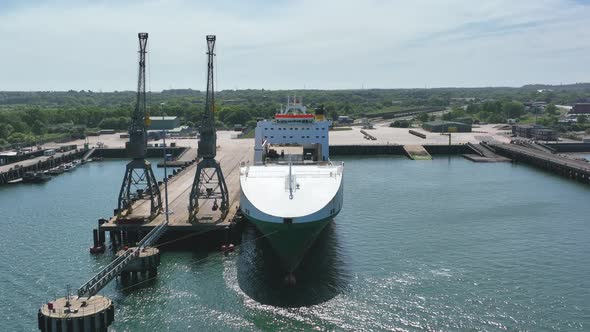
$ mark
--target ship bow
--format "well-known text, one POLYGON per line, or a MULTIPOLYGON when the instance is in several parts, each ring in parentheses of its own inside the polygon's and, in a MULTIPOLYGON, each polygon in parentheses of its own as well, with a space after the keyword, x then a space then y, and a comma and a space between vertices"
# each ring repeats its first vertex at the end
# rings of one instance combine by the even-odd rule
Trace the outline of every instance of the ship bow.
POLYGON ((279 257, 285 269, 289 272, 293 272, 297 267, 304 257, 307 251, 313 244, 318 236, 331 219, 327 219, 311 222, 289 224, 279 223, 265 222, 257 220, 254 223, 260 231, 264 234, 279 257))

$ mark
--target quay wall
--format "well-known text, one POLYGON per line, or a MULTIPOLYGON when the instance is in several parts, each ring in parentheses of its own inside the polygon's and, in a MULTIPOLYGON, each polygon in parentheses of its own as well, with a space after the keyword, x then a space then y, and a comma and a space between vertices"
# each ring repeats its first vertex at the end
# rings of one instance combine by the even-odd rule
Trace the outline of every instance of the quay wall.
MULTIPOLYGON (((402 145, 338 145, 336 146, 330 146, 330 155, 334 156, 355 155, 406 155, 402 145)), ((459 144, 461 145, 423 145, 430 155, 450 154, 458 154, 473 153, 467 145, 459 144)))
POLYGON ((572 153, 579 152, 590 152, 590 143, 547 143, 549 144, 545 144, 545 145, 555 149, 559 152, 574 152, 572 153))
MULTIPOLYGON (((97 148, 91 157, 113 158, 122 159, 127 157, 125 148, 97 148)), ((147 147, 147 158, 161 158, 163 153, 163 148, 157 148, 147 147)), ((175 157, 181 154, 186 148, 182 147, 167 147, 165 151, 175 157)))

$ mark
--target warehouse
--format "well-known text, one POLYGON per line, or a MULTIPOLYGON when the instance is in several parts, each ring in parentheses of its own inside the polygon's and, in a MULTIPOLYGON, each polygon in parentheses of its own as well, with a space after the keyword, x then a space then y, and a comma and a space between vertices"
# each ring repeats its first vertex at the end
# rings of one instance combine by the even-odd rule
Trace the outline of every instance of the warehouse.
POLYGON ((555 131, 536 124, 530 124, 526 125, 512 125, 512 133, 517 136, 527 138, 538 140, 547 141, 553 141, 557 140, 557 137, 555 131))
POLYGON ((471 126, 472 125, 458 122, 444 121, 430 121, 432 122, 427 122, 423 124, 423 129, 433 132, 471 132, 471 126))
POLYGON ((587 115, 585 114, 590 114, 590 103, 577 103, 573 105, 573 107, 569 113, 570 114, 580 115, 582 114, 587 115))
POLYGON ((170 130, 175 128, 180 127, 180 121, 178 117, 176 116, 150 116, 150 120, 151 122, 148 129, 151 130, 170 130))

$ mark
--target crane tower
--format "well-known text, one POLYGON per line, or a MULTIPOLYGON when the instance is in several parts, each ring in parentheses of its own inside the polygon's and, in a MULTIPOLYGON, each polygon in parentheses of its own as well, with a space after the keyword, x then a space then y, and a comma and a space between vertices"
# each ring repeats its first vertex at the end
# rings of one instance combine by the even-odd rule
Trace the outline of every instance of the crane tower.
POLYGON ((191 190, 189 201, 189 218, 192 223, 197 220, 196 216, 199 209, 199 200, 214 200, 212 207, 213 210, 220 210, 224 219, 229 207, 229 203, 227 186, 219 163, 215 160, 216 154, 216 137, 214 113, 215 109, 214 92, 214 63, 216 35, 207 35, 206 38, 208 50, 208 69, 205 111, 200 130, 200 140, 198 143, 198 157, 202 158, 198 163, 191 190))
POLYGON ((137 91, 135 108, 133 112, 129 130, 129 140, 126 144, 126 154, 133 159, 126 165, 126 172, 121 187, 118 200, 118 206, 119 214, 126 210, 128 215, 131 211, 132 204, 135 200, 142 199, 150 199, 150 217, 154 216, 162 209, 162 203, 160 191, 158 184, 155 179, 150 162, 145 159, 147 151, 147 127, 150 121, 146 102, 146 49, 147 45, 148 33, 138 33, 139 45, 139 66, 137 91))

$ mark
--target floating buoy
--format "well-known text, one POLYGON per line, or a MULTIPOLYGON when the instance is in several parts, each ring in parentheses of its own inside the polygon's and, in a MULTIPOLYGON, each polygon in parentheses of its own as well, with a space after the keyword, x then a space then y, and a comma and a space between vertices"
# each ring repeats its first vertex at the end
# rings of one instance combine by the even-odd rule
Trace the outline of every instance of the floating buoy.
POLYGON ((233 252, 234 251, 234 247, 236 247, 232 244, 229 244, 227 247, 227 248, 229 252, 233 252))
POLYGON ((225 245, 221 245, 221 250, 222 252, 226 252, 227 250, 227 245, 223 244, 225 245))

